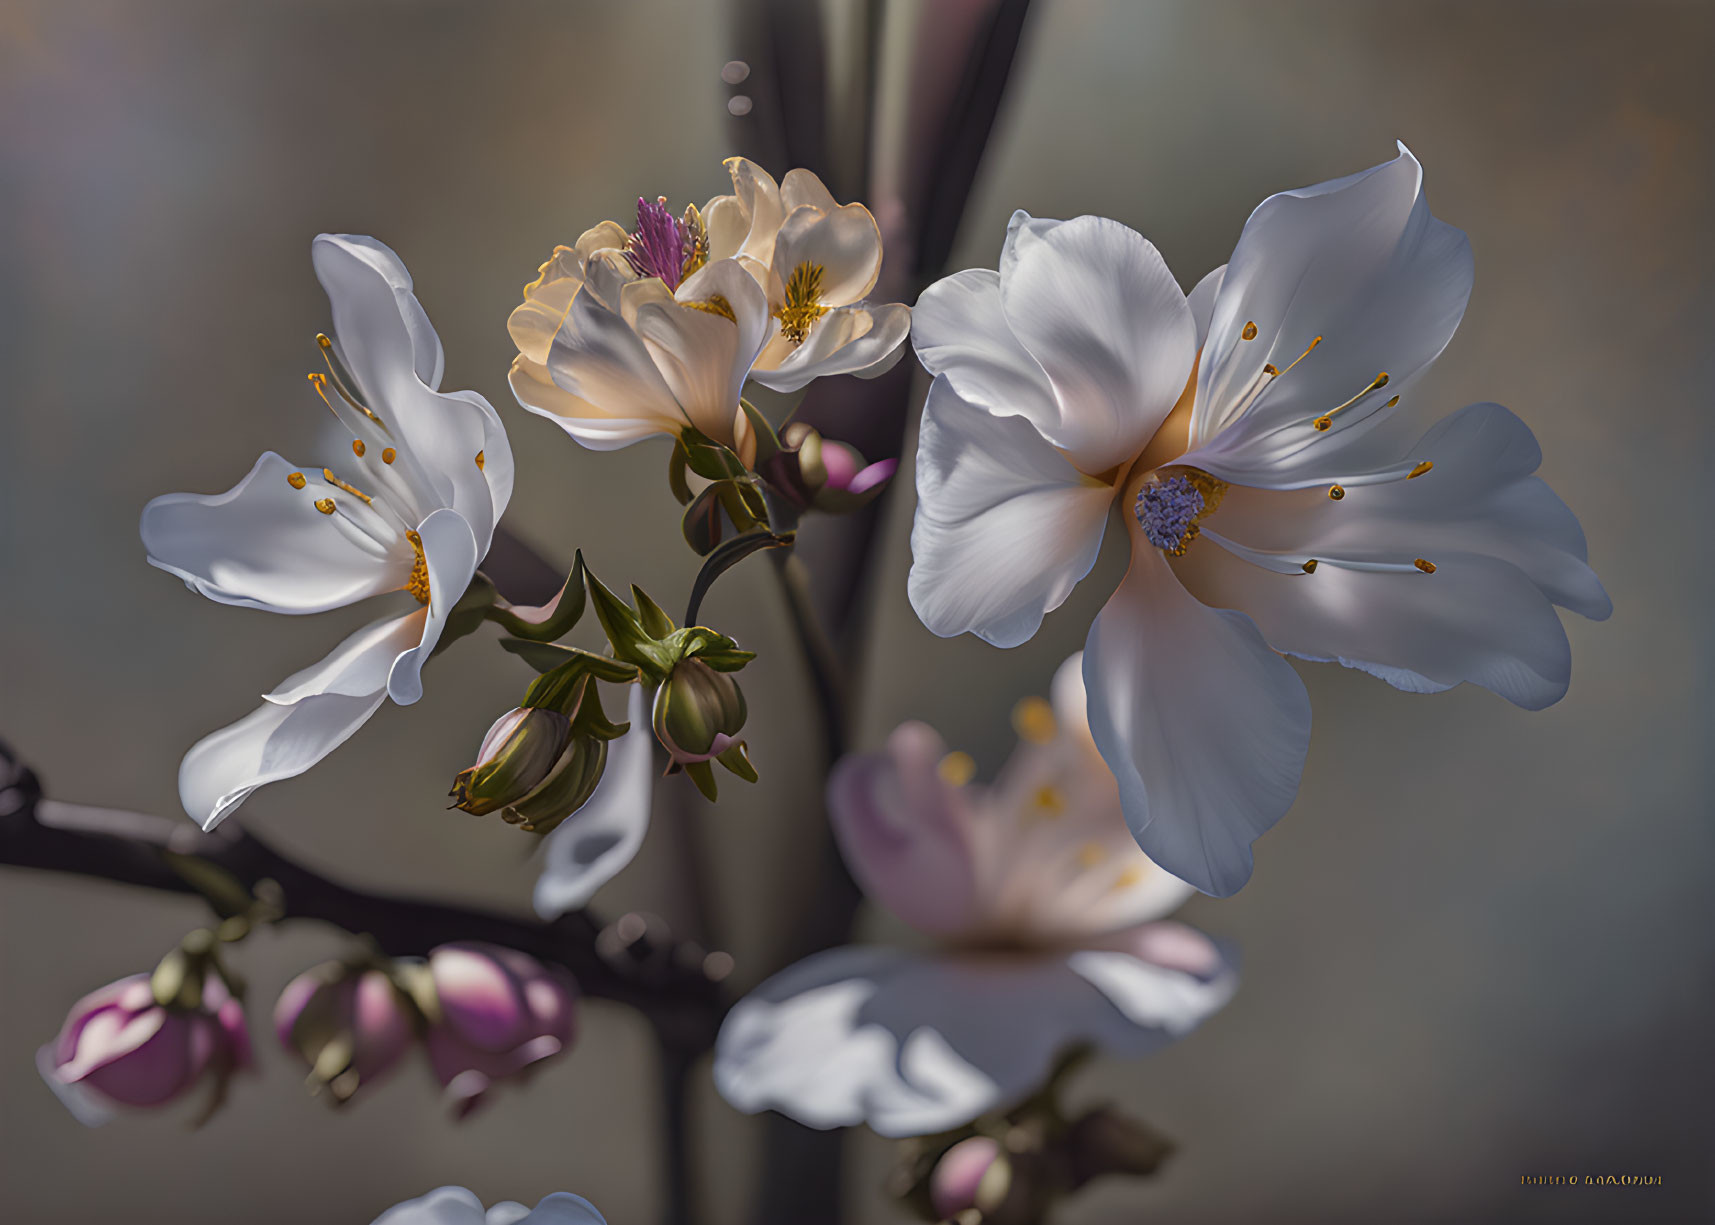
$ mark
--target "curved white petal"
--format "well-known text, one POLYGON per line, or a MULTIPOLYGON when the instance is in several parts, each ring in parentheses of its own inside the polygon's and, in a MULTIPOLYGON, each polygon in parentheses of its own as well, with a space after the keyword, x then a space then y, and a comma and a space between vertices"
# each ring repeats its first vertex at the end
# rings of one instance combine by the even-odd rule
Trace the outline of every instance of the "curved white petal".
POLYGON ((188 814, 206 829, 212 829, 260 786, 303 773, 346 740, 374 713, 386 696, 385 674, 396 657, 415 643, 421 633, 421 612, 373 623, 350 637, 320 664, 295 675, 249 716, 200 740, 186 755, 179 770, 180 798, 188 814))
POLYGON ((1196 327, 1184 295, 1156 248, 1131 229, 1103 217, 1078 217, 1039 234, 1027 224, 1014 228, 1010 264, 1002 269, 998 293, 1012 333, 1043 368, 1056 395, 1060 418, 1041 432, 1084 471, 1096 474, 1135 457, 1161 424, 1185 388, 1196 354, 1196 327))
POLYGON ((807 265, 821 270, 818 300, 828 307, 848 305, 862 300, 876 284, 882 260, 882 244, 878 226, 865 206, 855 203, 826 210, 808 204, 790 210, 775 242, 772 264, 773 274, 783 286, 800 266, 807 265))
MULTIPOLYGON (((437 390, 439 375, 427 382, 422 372, 428 321, 409 289, 409 278, 391 251, 365 236, 322 234, 312 242, 312 259, 333 311, 335 347, 369 409, 380 419, 410 473, 428 486, 421 493, 434 503, 417 507, 422 514, 441 506, 458 510, 479 534, 484 548, 499 512, 492 487, 475 457, 496 447, 493 434, 499 427, 498 413, 477 393, 442 394, 437 390)), ((434 340, 437 364, 440 343, 434 340)))
POLYGON ((918 502, 911 540, 913 560, 907 587, 912 606, 928 629, 944 638, 969 631, 1000 647, 1016 646, 1033 635, 1044 614, 1059 606, 1096 561, 1114 488, 1083 476, 1024 419, 997 417, 961 399, 943 375, 932 384, 923 412, 916 462, 918 502))
MULTIPOLYGON (((519 1225, 606 1225, 605 1218, 589 1201, 579 1196, 564 1192, 552 1193, 537 1203, 537 1207, 527 1215, 519 1219, 519 1225)), ((491 1209, 488 1225, 502 1225, 495 1220, 491 1209)))
POLYGON ((455 1186, 443 1186, 415 1199, 403 1202, 385 1211, 373 1221, 371 1225, 486 1225, 486 1216, 480 1199, 467 1189, 455 1186))
POLYGON ((640 281, 624 291, 627 313, 634 312, 634 327, 687 419, 708 436, 724 442, 731 440, 744 381, 770 330, 766 294, 736 260, 707 263, 670 295, 659 281, 640 281), (705 307, 710 305, 730 311, 732 318, 705 307))
POLYGON ((773 1108, 818 1129, 864 1123, 885 1137, 929 1134, 958 1126, 987 1111, 1011 1105, 1037 1087, 1061 1052, 1079 1042, 1121 1055, 1140 1055, 1176 1038, 1222 1002, 1231 985, 1207 989, 1193 977, 1142 965, 1130 973, 1108 960, 1116 953, 915 957, 885 949, 846 947, 815 955, 766 981, 731 1010, 716 1044, 715 1085, 730 1104, 747 1113, 773 1108))
POLYGON ((769 174, 753 162, 741 157, 731 157, 725 163, 733 183, 733 195, 713 198, 704 211, 709 234, 711 259, 738 258, 751 261, 765 271, 770 266, 775 240, 786 213, 780 188, 769 174))
POLYGON ((786 215, 798 208, 807 206, 824 213, 831 212, 840 207, 820 178, 813 172, 804 168, 796 168, 787 172, 780 184, 780 199, 786 215))
POLYGON ((533 901, 537 913, 546 920, 585 906, 596 891, 631 862, 642 843, 650 823, 653 785, 652 736, 643 686, 634 685, 628 700, 629 730, 611 745, 604 775, 585 805, 551 832, 545 840, 544 865, 535 885, 533 901))
POLYGON ((1273 648, 1309 660, 1336 661, 1371 673, 1406 691, 1438 691, 1469 680, 1527 709, 1540 709, 1564 697, 1570 678, 1570 645, 1552 604, 1524 572, 1506 560, 1469 552, 1437 552, 1432 573, 1418 572, 1406 558, 1403 571, 1352 568, 1372 563, 1401 564, 1400 555, 1348 549, 1344 554, 1320 558, 1314 573, 1276 572, 1204 542, 1193 548, 1176 568, 1187 586, 1206 602, 1244 610, 1273 648))
MULTIPOLYGON (((1209 894, 1226 897, 1241 888, 1252 871, 1251 843, 1285 814, 1296 794, 1309 742, 1310 708, 1307 693, 1292 666, 1273 652, 1245 613, 1203 606, 1180 585, 1163 555, 1131 523, 1132 559, 1127 575, 1090 630, 1083 664, 1092 736, 1116 777, 1127 822, 1144 853, 1166 870, 1209 894)), ((1203 541, 1191 551, 1211 551, 1203 541)))
POLYGON ((1187 306, 1192 315, 1196 330, 1196 344, 1200 351, 1207 339, 1215 301, 1225 277, 1227 265, 1222 265, 1204 276, 1187 296, 1187 306))
POLYGON ((625 230, 614 221, 603 221, 585 232, 574 247, 558 246, 538 270, 538 277, 523 288, 523 301, 508 318, 508 332, 521 354, 539 364, 546 361, 554 338, 565 319, 572 301, 584 282, 586 262, 598 250, 623 248, 627 238, 625 230))
POLYGON ((911 335, 917 358, 932 375, 945 377, 960 397, 998 416, 1022 416, 1041 431, 1054 429, 1061 415, 1046 373, 1013 334, 1000 303, 1000 274, 988 269, 970 269, 940 279, 924 290, 913 309, 911 335))
POLYGON ((350 234, 325 234, 318 236, 316 243, 336 247, 344 254, 360 262, 376 273, 392 292, 399 315, 409 339, 413 368, 419 379, 431 389, 438 388, 444 369, 444 356, 441 343, 425 311, 415 296, 412 278, 402 261, 390 247, 370 236, 350 234))
POLYGON ((546 365, 555 385, 575 399, 535 405, 520 395, 520 403, 526 408, 554 418, 577 441, 593 449, 613 449, 654 433, 674 435, 688 422, 640 336, 618 311, 607 307, 592 293, 578 293, 554 342, 546 365))
POLYGON ((419 643, 396 658, 388 675, 387 692, 400 705, 412 704, 422 697, 421 670, 438 643, 450 612, 469 586, 481 557, 471 527, 455 510, 443 509, 433 513, 418 527, 430 586, 430 597, 419 643))
POLYGON ((315 502, 330 491, 322 483, 319 466, 301 468, 268 451, 233 489, 219 495, 166 494, 149 501, 141 515, 140 532, 151 564, 181 578, 190 588, 218 602, 286 613, 315 613, 338 607, 402 586, 410 575, 411 553, 354 539, 316 509, 315 502), (299 474, 306 487, 296 489, 288 477, 299 474))
POLYGON ((1351 486, 1340 501, 1329 500, 1323 487, 1284 491, 1232 487, 1207 525, 1250 549, 1319 558, 1390 558, 1405 562, 1457 552, 1485 554, 1518 566, 1553 603, 1598 620, 1611 614, 1612 603, 1588 564, 1585 537, 1575 516, 1536 472, 1542 456, 1533 434, 1521 420, 1499 404, 1475 404, 1445 417, 1411 448, 1385 457, 1384 466, 1410 468, 1421 460, 1433 464, 1417 478, 1351 486))
POLYGON ((828 781, 827 799, 830 822, 842 855, 865 895, 911 925, 929 934, 951 935, 970 930, 978 916, 977 882, 972 843, 975 823, 965 791, 942 778, 937 768, 949 750, 935 730, 921 723, 905 723, 891 733, 884 752, 850 755, 838 762, 828 781))
POLYGON ((1191 430, 1191 445, 1246 470, 1282 461, 1281 449, 1297 443, 1274 433, 1281 426, 1309 423, 1357 394, 1384 372, 1389 382, 1343 413, 1351 420, 1376 410, 1433 360, 1450 340, 1462 317, 1472 284, 1472 257, 1466 235, 1431 216, 1422 189, 1422 167, 1402 144, 1397 158, 1354 176, 1269 197, 1251 214, 1229 263, 1214 306, 1201 364, 1191 430), (1263 369, 1267 364, 1282 372, 1273 379, 1263 369))
POLYGON ((673 432, 657 415, 629 416, 611 413, 556 385, 547 367, 520 355, 514 361, 508 375, 509 385, 519 405, 532 413, 553 420, 585 448, 598 451, 618 449, 646 438, 673 432))
POLYGON ((817 321, 802 344, 795 346, 778 334, 765 346, 750 374, 751 380, 777 391, 796 391, 818 377, 851 373, 863 377, 881 373, 896 360, 911 325, 911 308, 898 303, 872 307, 852 306, 836 308, 817 321))

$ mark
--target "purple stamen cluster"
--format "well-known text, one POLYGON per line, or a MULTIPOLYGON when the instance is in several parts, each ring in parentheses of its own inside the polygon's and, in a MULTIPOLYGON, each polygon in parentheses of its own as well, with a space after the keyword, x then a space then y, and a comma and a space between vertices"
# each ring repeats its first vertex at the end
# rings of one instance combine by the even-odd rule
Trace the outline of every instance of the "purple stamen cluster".
POLYGON ((664 198, 653 203, 641 197, 637 200, 637 227, 628 238, 625 249, 626 258, 634 272, 643 277, 655 277, 663 281, 669 289, 677 289, 685 265, 689 236, 680 222, 668 209, 664 198))
POLYGON ((1181 554, 1191 538, 1197 534, 1195 519, 1205 510, 1206 501, 1202 492, 1184 475, 1175 475, 1166 480, 1145 484, 1137 496, 1134 512, 1148 540, 1157 547, 1173 555, 1181 554))

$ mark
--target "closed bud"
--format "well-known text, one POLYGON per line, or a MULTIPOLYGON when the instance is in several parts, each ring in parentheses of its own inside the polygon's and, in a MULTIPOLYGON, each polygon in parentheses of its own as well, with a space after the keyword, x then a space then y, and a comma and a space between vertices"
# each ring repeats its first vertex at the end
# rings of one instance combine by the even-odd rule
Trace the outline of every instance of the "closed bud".
POLYGON ((722 754, 735 744, 734 736, 742 729, 747 715, 746 701, 736 681, 730 674, 718 671, 694 657, 679 660, 656 694, 653 713, 653 730, 676 763, 686 765, 705 762, 722 754))
POLYGON ((479 750, 476 764, 457 775, 451 793, 455 807, 482 816, 520 801, 544 783, 560 759, 570 736, 571 720, 565 713, 541 708, 515 708, 493 723, 479 750))
POLYGON ((952 1146, 937 1162, 930 1177, 929 1194, 934 1211, 943 1219, 950 1219, 970 1210, 987 1215, 1000 1206, 1007 1197, 1012 1182, 1011 1162, 996 1140, 977 1134, 952 1146))
POLYGON ((408 1051, 415 1037, 416 1013, 408 998, 382 968, 328 963, 300 974, 282 990, 273 1015, 280 1044, 310 1065, 309 1081, 314 1090, 326 1086, 335 1102, 344 1103, 363 1085, 372 1084, 387 1075, 408 1051))
POLYGON ((567 742, 546 778, 522 799, 502 810, 503 819, 529 832, 546 834, 587 802, 602 778, 608 757, 608 741, 591 735, 574 734, 567 742))

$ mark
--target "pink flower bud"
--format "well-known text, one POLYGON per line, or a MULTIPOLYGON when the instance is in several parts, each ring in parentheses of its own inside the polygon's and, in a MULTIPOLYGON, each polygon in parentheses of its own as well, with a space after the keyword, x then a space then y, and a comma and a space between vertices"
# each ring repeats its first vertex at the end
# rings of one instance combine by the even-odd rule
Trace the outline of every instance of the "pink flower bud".
POLYGON ((347 1101, 361 1085, 376 1082, 389 1073, 411 1046, 415 1036, 415 1014, 402 992, 382 969, 345 966, 337 962, 315 967, 292 980, 280 994, 273 1017, 281 1045, 310 1065, 312 1084, 327 1085, 336 1101, 347 1101))
POLYGON ((172 1102, 193 1088, 206 1072, 223 1077, 252 1063, 242 1007, 216 975, 209 975, 201 990, 201 1004, 195 1008, 164 1007, 156 1003, 148 973, 127 977, 87 995, 72 1008, 56 1041, 38 1053, 38 1066, 50 1086, 79 1120, 91 1126, 106 1121, 114 1107, 157 1108, 172 1102))
POLYGON ((427 961, 440 1016, 432 1021, 425 1040, 430 1063, 460 1118, 476 1108, 495 1082, 522 1076, 536 1064, 561 1052, 571 1043, 575 1028, 576 985, 567 973, 546 967, 528 955, 496 945, 470 942, 438 946, 427 961))
POLYGON ((930 1198, 935 1211, 942 1219, 951 1218, 968 1209, 992 1210, 1004 1199, 1010 1182, 1009 1167, 996 1140, 978 1134, 953 1145, 937 1162, 930 1179, 930 1198))

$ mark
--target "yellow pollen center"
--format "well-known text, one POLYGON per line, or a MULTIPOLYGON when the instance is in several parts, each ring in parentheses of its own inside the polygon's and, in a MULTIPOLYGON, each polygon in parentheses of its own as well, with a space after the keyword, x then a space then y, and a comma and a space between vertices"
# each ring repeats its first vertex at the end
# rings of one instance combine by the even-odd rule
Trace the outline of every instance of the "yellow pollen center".
POLYGON ((970 782, 975 774, 976 767, 973 758, 968 754, 961 751, 954 751, 942 758, 937 768, 937 773, 942 780, 953 786, 962 786, 970 782))
POLYGON ((1056 721, 1050 703, 1039 697, 1029 697, 1020 701, 1013 709, 1012 720, 1015 731, 1020 738, 1034 744, 1044 744, 1053 740, 1057 730, 1056 721))
POLYGON ((685 301, 680 305, 724 318, 736 324, 736 313, 728 300, 724 296, 716 294, 707 299, 685 301))
POLYGON ((300 490, 306 488, 307 480, 303 473, 295 471, 289 474, 287 479, 290 486, 295 489, 300 490))
POLYGON ((801 344, 807 337, 813 324, 829 310, 821 304, 822 283, 825 272, 823 266, 804 261, 798 264, 786 282, 784 302, 774 315, 781 320, 781 334, 794 346, 801 344))
POLYGON ((1034 792, 1033 798, 1035 806, 1043 816, 1057 817, 1064 811, 1065 801, 1059 790, 1051 785, 1043 785, 1034 792))
POLYGON ((404 589, 412 595, 420 605, 426 605, 430 602, 431 592, 426 560, 420 534, 414 530, 406 532, 406 538, 411 545, 415 554, 413 567, 404 589))
POLYGON ((474 461, 477 468, 482 472, 485 468, 485 451, 479 451, 476 455, 474 461))

